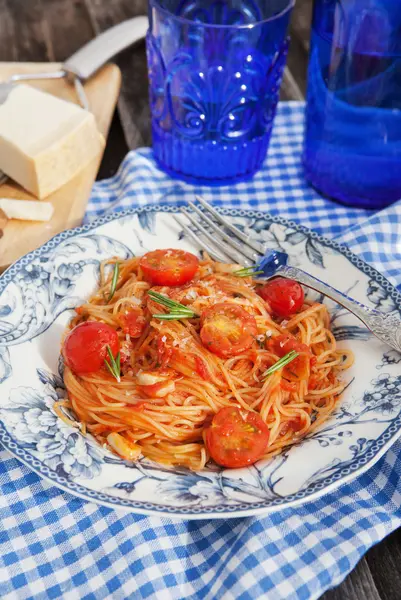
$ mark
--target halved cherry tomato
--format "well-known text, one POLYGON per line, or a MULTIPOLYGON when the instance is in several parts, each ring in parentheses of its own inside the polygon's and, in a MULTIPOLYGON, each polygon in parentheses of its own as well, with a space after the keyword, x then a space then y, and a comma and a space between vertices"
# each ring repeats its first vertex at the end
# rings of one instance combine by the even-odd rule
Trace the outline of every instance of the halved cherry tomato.
POLYGON ((268 303, 273 313, 280 317, 286 318, 290 317, 301 309, 304 302, 304 292, 302 287, 298 282, 280 277, 267 282, 258 292, 261 297, 268 303))
POLYGON ((195 356, 195 366, 197 374, 203 379, 207 381, 210 380, 210 375, 205 363, 199 356, 195 356))
POLYGON ((156 343, 157 349, 157 362, 163 367, 168 365, 173 355, 174 351, 173 347, 166 341, 164 340, 165 336, 158 336, 156 343))
POLYGON ((282 357, 292 351, 301 354, 288 365, 287 369, 297 376, 300 380, 309 377, 310 371, 310 365, 316 360, 308 346, 300 342, 296 338, 283 334, 282 334, 274 338, 271 338, 268 343, 268 348, 273 352, 280 357, 282 357))
POLYGON ((290 420, 284 423, 283 427, 281 428, 280 435, 282 436, 286 435, 288 431, 292 431, 294 434, 302 429, 303 425, 302 421, 300 417, 296 417, 296 418, 290 420))
POLYGON ((280 383, 280 386, 284 391, 295 392, 297 391, 298 386, 296 382, 290 382, 284 379, 282 379, 280 383))
POLYGON ((270 339, 268 345, 269 349, 271 350, 280 357, 284 356, 290 352, 293 351, 300 353, 306 353, 311 355, 311 350, 307 345, 300 342, 294 337, 289 336, 285 334, 282 334, 278 336, 270 339))
POLYGON ((235 407, 224 407, 214 416, 210 426, 205 431, 205 442, 212 459, 219 465, 230 468, 238 468, 253 464, 260 459, 266 450, 269 439, 269 429, 258 413, 241 410, 235 407))
POLYGON ((200 335, 203 345, 209 350, 220 357, 225 358, 237 355, 247 350, 252 344, 257 333, 257 325, 254 317, 238 305, 223 302, 214 305, 204 311, 201 316, 201 328, 200 335))
POLYGON ((168 249, 164 250, 157 250, 147 253, 140 260, 140 266, 144 274, 145 279, 153 285, 162 286, 180 286, 192 280, 199 266, 199 261, 196 256, 183 250, 175 249, 168 249))
POLYGON ((141 335, 146 324, 146 320, 143 312, 140 307, 133 307, 128 310, 119 314, 117 319, 122 328, 123 332, 133 338, 139 338, 141 335))
POLYGON ((107 324, 92 321, 88 321, 75 327, 69 334, 65 340, 63 350, 64 359, 68 367, 77 374, 84 374, 98 371, 102 367, 107 356, 107 345, 115 358, 119 350, 119 341, 117 332, 107 324))

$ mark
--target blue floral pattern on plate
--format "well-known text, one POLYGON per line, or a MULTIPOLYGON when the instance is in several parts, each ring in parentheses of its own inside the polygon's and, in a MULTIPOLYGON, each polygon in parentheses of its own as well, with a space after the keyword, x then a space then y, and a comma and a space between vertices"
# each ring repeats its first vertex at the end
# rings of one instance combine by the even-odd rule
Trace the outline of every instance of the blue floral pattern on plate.
MULTIPOLYGON (((200 473, 193 473, 181 468, 169 469, 144 459, 135 464, 121 460, 104 449, 89 436, 83 436, 77 423, 67 424, 57 416, 53 404, 65 396, 59 350, 62 332, 72 313, 72 309, 91 293, 97 282, 100 260, 112 256, 128 257, 158 247, 175 246, 195 250, 169 214, 177 209, 160 206, 128 211, 99 219, 96 223, 63 233, 16 263, 0 278, 0 401, 0 441, 13 453, 33 469, 62 488, 89 500, 146 513, 171 514, 194 518, 253 514, 283 506, 291 506, 332 489, 371 465, 398 436, 401 420, 401 356, 374 340, 357 320, 338 306, 330 304, 333 329, 338 340, 355 350, 356 363, 347 376, 348 386, 334 415, 322 428, 270 461, 261 461, 249 469, 225 470, 210 466, 200 473)), ((400 312, 400 295, 382 276, 347 250, 300 226, 259 213, 234 210, 222 210, 237 226, 268 243, 271 248, 282 249, 289 254, 291 262, 330 282, 364 302, 387 312, 400 312)), ((75 415, 66 414, 73 422, 75 415)))

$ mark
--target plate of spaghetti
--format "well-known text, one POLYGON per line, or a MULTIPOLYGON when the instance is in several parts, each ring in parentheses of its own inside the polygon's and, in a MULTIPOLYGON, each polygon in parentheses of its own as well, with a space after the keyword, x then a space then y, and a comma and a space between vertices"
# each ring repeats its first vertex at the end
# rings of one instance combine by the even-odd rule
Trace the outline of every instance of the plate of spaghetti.
MULTIPOLYGON (((398 436, 400 417, 401 358, 374 338, 352 315, 297 283, 280 277, 268 280, 252 276, 238 264, 223 264, 198 251, 173 219, 171 206, 132 210, 62 234, 11 267, 1 279, 0 309, 2 316, 0 346, 0 441, 23 462, 58 486, 83 498, 140 512, 197 518, 248 515, 296 504, 328 492, 370 466, 398 436)), ((294 263, 370 305, 399 312, 400 295, 381 275, 345 249, 299 226, 258 213, 225 211, 237 225, 277 247, 277 239, 294 263)))

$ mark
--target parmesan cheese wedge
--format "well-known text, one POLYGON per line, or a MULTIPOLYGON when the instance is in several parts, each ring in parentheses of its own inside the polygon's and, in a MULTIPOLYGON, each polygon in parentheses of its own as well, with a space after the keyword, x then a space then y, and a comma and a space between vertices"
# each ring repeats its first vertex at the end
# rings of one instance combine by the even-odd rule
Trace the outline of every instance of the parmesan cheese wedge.
POLYGON ((105 143, 103 136, 99 133, 94 115, 74 104, 27 85, 18 84, 9 94, 4 103, 0 105, 0 169, 7 175, 38 198, 43 199, 68 182, 93 160, 100 157, 105 143))
POLYGON ((50 221, 54 211, 54 207, 50 202, 46 202, 0 198, 0 210, 2 210, 8 219, 12 219, 34 221, 50 221))

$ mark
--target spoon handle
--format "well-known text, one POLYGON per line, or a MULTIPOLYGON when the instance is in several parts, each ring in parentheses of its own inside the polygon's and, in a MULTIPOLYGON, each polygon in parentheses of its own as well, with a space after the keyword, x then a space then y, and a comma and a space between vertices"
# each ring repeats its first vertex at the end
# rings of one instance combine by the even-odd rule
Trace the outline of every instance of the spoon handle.
POLYGON ((395 350, 401 353, 401 321, 399 317, 394 314, 386 314, 366 306, 302 270, 295 267, 287 266, 282 266, 276 274, 296 281, 323 294, 348 310, 364 323, 367 328, 379 339, 395 350))

